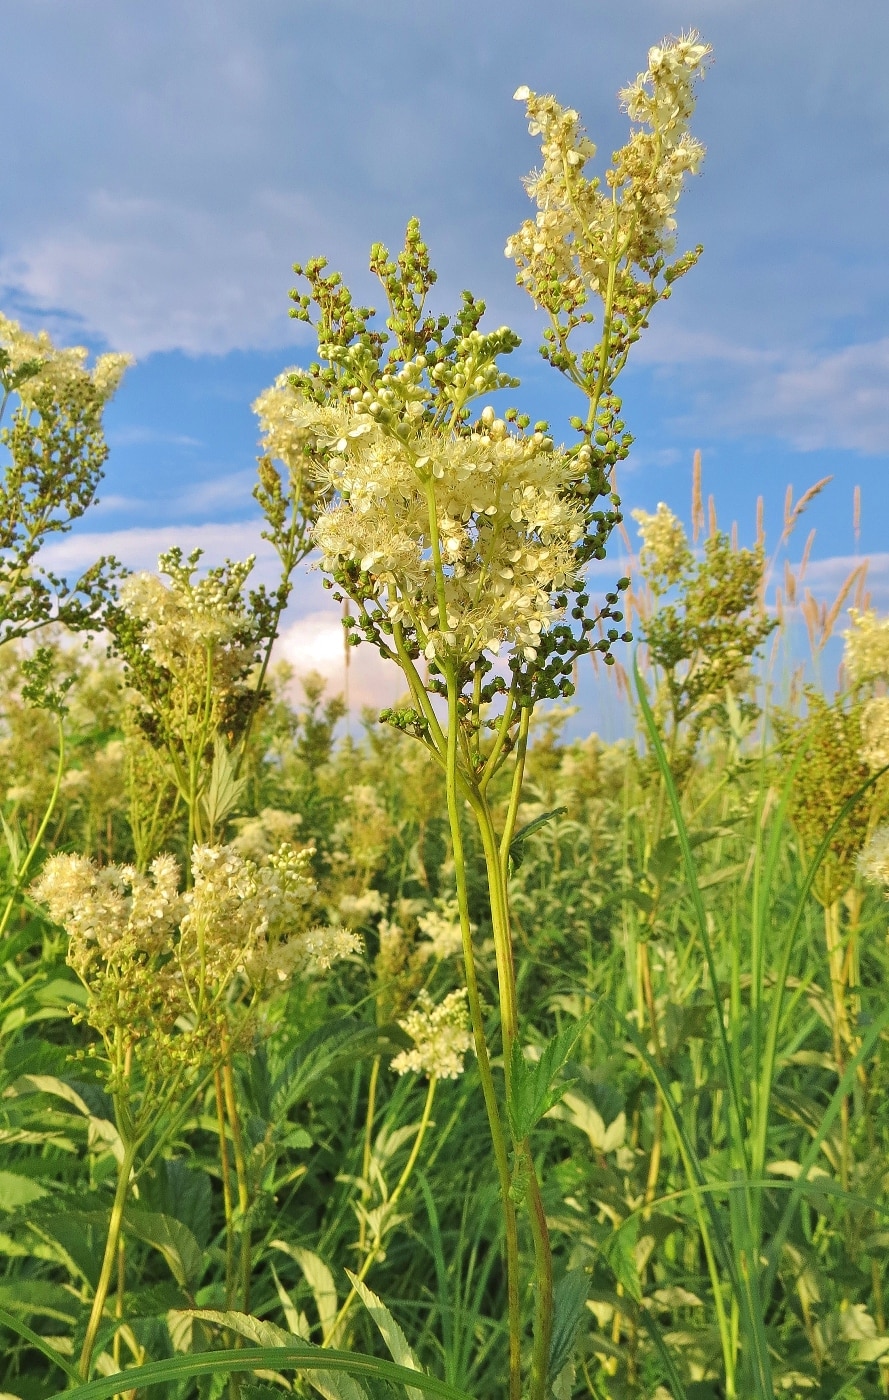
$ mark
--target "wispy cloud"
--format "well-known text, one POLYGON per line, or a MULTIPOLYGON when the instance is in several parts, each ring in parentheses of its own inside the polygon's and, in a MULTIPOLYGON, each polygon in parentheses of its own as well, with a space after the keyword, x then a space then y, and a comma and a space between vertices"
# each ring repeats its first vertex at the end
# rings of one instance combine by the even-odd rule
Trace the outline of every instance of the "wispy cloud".
POLYGON ((274 582, 277 559, 270 544, 261 538, 262 520, 252 519, 232 523, 191 525, 175 524, 153 527, 140 527, 118 530, 70 533, 45 546, 40 552, 40 563, 46 568, 71 575, 86 568, 102 555, 113 555, 129 568, 135 570, 156 570, 159 553, 178 545, 188 552, 195 548, 203 550, 206 564, 219 564, 227 557, 243 559, 251 554, 256 556, 255 581, 274 582))
POLYGON ((868 456, 889 453, 889 337, 818 351, 800 348, 764 349, 737 343, 707 331, 667 330, 661 328, 640 346, 638 362, 682 384, 682 400, 690 409, 678 422, 686 426, 706 424, 710 430, 734 435, 765 434, 777 436, 802 452, 826 449, 854 450, 868 456))
POLYGON ((200 447, 205 446, 200 440, 190 435, 173 433, 154 427, 134 424, 114 428, 106 433, 108 443, 111 448, 118 448, 147 445, 190 447, 200 447))

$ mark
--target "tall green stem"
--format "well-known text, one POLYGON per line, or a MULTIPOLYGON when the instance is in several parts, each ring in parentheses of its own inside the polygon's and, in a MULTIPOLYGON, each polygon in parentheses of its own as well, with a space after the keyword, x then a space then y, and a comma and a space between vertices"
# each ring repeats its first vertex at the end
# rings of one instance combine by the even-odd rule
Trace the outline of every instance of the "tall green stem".
POLYGON ((459 817, 457 761, 457 691, 455 677, 448 675, 448 718, 446 776, 447 803, 457 889, 470 1016, 477 1059, 503 1204, 506 1249, 509 1345, 509 1400, 521 1400, 521 1307, 520 1303, 518 1233, 515 1206, 510 1194, 511 1180, 508 1149, 492 1074, 485 1032, 484 1019, 478 987, 469 911, 464 849, 459 817))
MULTIPOLYGON (((511 1060, 518 1033, 518 1005, 506 877, 507 844, 498 843, 491 813, 486 799, 482 798, 472 805, 482 839, 486 864, 500 995, 507 1098, 511 1091, 511 1060)), ((554 1302, 552 1250, 535 1166, 528 1137, 514 1143, 516 1158, 521 1159, 527 1179, 526 1187, 535 1257, 535 1323, 530 1396, 532 1400, 545 1400, 548 1366, 552 1334, 554 1302)), ((515 822, 515 811, 511 812, 511 822, 515 822)), ((523 733, 527 737, 527 722, 523 733)))
POLYGON ((118 1250, 130 1177, 138 1145, 134 1139, 125 1144, 123 1157, 120 1164, 102 1263, 79 1361, 79 1374, 84 1381, 88 1379, 95 1345, 113 1275, 117 1266, 118 1250))

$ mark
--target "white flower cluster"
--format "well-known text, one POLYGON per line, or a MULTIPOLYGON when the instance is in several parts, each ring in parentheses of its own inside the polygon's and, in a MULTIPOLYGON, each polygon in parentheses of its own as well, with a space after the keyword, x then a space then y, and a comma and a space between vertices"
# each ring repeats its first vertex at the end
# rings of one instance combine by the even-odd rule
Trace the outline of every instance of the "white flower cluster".
POLYGON ((463 941, 457 901, 454 899, 449 901, 439 900, 437 909, 432 909, 419 916, 417 921, 424 938, 419 948, 421 956, 424 960, 431 958, 443 960, 461 953, 463 948, 463 941))
POLYGON ((448 994, 440 1004, 435 1005, 426 990, 419 994, 415 1008, 397 1023, 414 1041, 413 1049, 402 1052, 393 1059, 391 1068, 401 1075, 411 1072, 431 1077, 455 1079, 463 1072, 465 1055, 472 1045, 465 991, 461 988, 448 994))
POLYGON ((182 676, 194 667, 197 654, 214 653, 216 683, 223 686, 230 677, 239 676, 253 656, 248 647, 235 641, 248 623, 243 608, 242 589, 255 561, 253 555, 243 562, 229 563, 225 570, 215 569, 199 580, 193 577, 201 552, 196 550, 184 564, 180 550, 175 549, 159 556, 158 569, 171 579, 168 586, 157 575, 145 572, 129 575, 121 589, 121 604, 127 615, 146 626, 145 644, 156 662, 175 675, 182 676))
POLYGON ((631 515, 638 523, 642 546, 640 553, 640 567, 643 575, 657 592, 679 582, 691 562, 691 556, 685 531, 681 522, 664 503, 660 502, 654 515, 640 509, 634 510, 631 515))
POLYGON ((874 609, 859 610, 850 607, 849 614, 853 625, 845 633, 844 665, 850 684, 855 687, 882 680, 889 680, 889 618, 879 618, 874 609))
POLYGON ((33 898, 46 905, 53 921, 64 926, 69 935, 68 962, 88 985, 97 965, 139 955, 146 961, 172 953, 175 931, 186 910, 184 897, 179 893, 180 873, 176 860, 171 855, 160 855, 152 862, 148 876, 128 865, 99 867, 91 858, 75 854, 56 854, 49 859, 31 890, 33 898))
POLYGON ((672 251, 675 209, 686 176, 698 170, 705 151, 689 133, 688 125, 694 106, 693 82, 702 73, 711 51, 694 31, 649 50, 649 68, 619 94, 632 121, 640 123, 627 144, 614 154, 614 166, 606 174, 607 192, 601 189, 599 179, 587 179, 582 172, 597 148, 584 134, 576 110, 562 108, 554 97, 519 88, 514 97, 526 103, 530 134, 541 137, 543 168, 529 175, 525 186, 538 208, 537 215, 508 240, 505 253, 519 265, 518 280, 539 303, 556 281, 580 305, 588 288, 605 298, 610 269, 616 259, 632 266, 672 251))
POLYGON ((302 816, 298 813, 287 812, 276 808, 264 808, 257 816, 236 818, 234 823, 237 828, 237 835, 231 844, 241 855, 257 861, 281 848, 282 844, 292 844, 295 838, 296 830, 302 823, 302 816))
POLYGON ((461 662, 506 645, 534 660, 540 634, 557 616, 551 593, 577 577, 575 546, 585 533, 584 476, 589 459, 581 454, 569 459, 539 432, 522 438, 486 408, 475 433, 442 437, 403 421, 397 434, 388 431, 359 403, 352 409, 318 409, 315 421, 307 404, 303 424, 331 452, 326 469, 340 499, 318 519, 314 532, 326 572, 355 563, 371 578, 373 595, 384 604, 390 619, 414 627, 427 660, 451 656, 461 662), (444 589, 444 617, 437 590, 436 551, 440 557, 444 589))
POLYGON ((339 416, 336 409, 310 403, 292 388, 286 371, 254 401, 252 407, 259 419, 262 432, 262 444, 268 456, 282 462, 295 472, 302 463, 306 449, 313 449, 317 444, 338 435, 339 416))
POLYGON ((98 867, 93 860, 77 855, 53 855, 31 891, 69 935, 68 961, 91 993, 86 1018, 106 1036, 118 1028, 131 1039, 169 1039, 183 1016, 205 1042, 225 1017, 226 1002, 239 987, 259 994, 268 984, 287 980, 299 972, 322 970, 361 949, 360 938, 346 928, 306 927, 306 906, 315 888, 308 868, 312 852, 286 846, 259 865, 232 847, 195 846, 192 859, 193 889, 180 894, 180 870, 172 855, 158 856, 145 876, 130 866, 98 867))
POLYGON ((32 407, 37 391, 48 385, 55 389, 76 387, 89 383, 103 402, 112 397, 127 367, 133 363, 132 357, 115 353, 99 356, 91 371, 87 367, 88 351, 83 347, 56 347, 47 333, 42 331, 35 335, 26 331, 16 322, 0 314, 0 348, 9 358, 9 367, 15 373, 26 365, 39 366, 21 385, 17 391, 26 409, 32 407))
POLYGON ((889 696, 876 696, 866 701, 861 710, 861 735, 862 739, 861 754, 864 761, 871 770, 875 772, 889 765, 889 696))
POLYGON ((858 858, 858 866, 863 877, 870 882, 883 885, 889 898, 889 825, 885 824, 877 828, 858 858))

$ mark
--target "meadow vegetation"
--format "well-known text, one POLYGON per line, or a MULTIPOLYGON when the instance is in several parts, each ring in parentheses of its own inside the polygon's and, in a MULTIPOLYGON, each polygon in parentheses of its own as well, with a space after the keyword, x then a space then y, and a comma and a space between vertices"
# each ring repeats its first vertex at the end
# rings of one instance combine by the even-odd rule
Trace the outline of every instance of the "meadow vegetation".
POLYGON ((677 198, 703 153, 687 129, 709 49, 692 33, 649 51, 648 70, 622 93, 632 132, 601 181, 584 173, 595 152, 572 109, 520 88, 544 164, 526 182, 537 211, 506 246, 546 324, 542 354, 579 394, 568 447, 545 421, 491 405, 518 384, 500 365, 518 337, 479 329, 485 305, 467 293, 452 320, 425 307, 435 276, 415 220, 396 259, 376 244, 370 258, 388 306, 385 327, 318 258, 298 269, 293 314, 317 330, 318 362, 285 373, 256 403, 264 443, 255 494, 281 567, 276 588, 251 587, 252 560, 211 566, 172 548, 153 574, 129 574, 103 559, 72 586, 40 568, 40 547, 90 507, 106 456, 101 413, 127 365, 122 356, 88 359, 0 318, 5 470, 0 509, 0 937, 0 1398, 217 1397, 263 1400, 293 1392, 349 1400, 394 1395, 554 1400, 839 1400, 889 1391, 887 921, 889 878, 889 624, 870 608, 862 565, 828 607, 805 587, 811 536, 796 569, 776 567, 816 488, 788 506, 771 554, 760 517, 751 545, 721 531, 695 462, 691 538, 670 508, 635 513, 637 566, 593 600, 615 529, 625 531, 615 473, 631 447, 615 383, 650 314, 701 251, 672 259, 677 198), (404 699, 343 738, 344 702, 314 673, 296 680, 272 651, 300 564, 312 557, 343 610, 345 649, 367 642, 404 675, 404 699), (579 668, 593 665, 618 685, 636 729, 621 743, 563 737, 579 668), (846 631, 840 689, 813 686, 796 660, 800 616, 817 662, 834 633, 846 631))

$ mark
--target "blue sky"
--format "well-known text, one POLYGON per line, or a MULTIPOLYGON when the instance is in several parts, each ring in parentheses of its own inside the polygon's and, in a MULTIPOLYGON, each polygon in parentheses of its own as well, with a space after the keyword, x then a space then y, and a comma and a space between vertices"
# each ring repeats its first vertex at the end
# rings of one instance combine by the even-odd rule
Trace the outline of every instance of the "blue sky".
MULTIPOLYGON (((657 314, 622 383, 626 418, 638 441, 620 482, 626 504, 651 509, 662 499, 687 515, 692 453, 699 447, 723 525, 738 519, 742 539, 752 537, 756 496, 764 495, 773 540, 779 531, 785 486, 835 478, 806 516, 818 530, 812 585, 828 596, 855 556, 851 492, 862 486, 861 553, 871 554, 874 599, 889 605, 889 260, 885 255, 889 207, 889 9, 884 0, 850 0, 842 11, 823 0, 551 0, 544 6, 521 0, 379 0, 4 0, 0 121, 6 137, 0 171, 0 308, 32 328, 46 325, 60 340, 129 351, 138 357, 106 419, 111 450, 101 504, 53 557, 73 569, 109 547, 133 567, 148 567, 166 543, 202 544, 211 559, 251 552, 257 535, 250 492, 257 443, 250 401, 281 369, 312 354, 303 329, 287 318, 291 262, 324 252, 364 299, 373 298, 366 251, 376 238, 397 246, 408 216, 419 216, 439 274, 437 307, 452 309, 465 285, 487 299, 491 324, 510 323, 525 340, 515 359, 525 405, 558 428, 576 408, 554 374, 535 357, 541 324, 501 250, 529 209, 520 181, 538 155, 513 92, 523 82, 578 108, 604 160, 627 132, 614 94, 645 65, 647 48, 665 34, 696 26, 714 47, 715 61, 700 91, 695 129, 709 152, 679 211, 679 245, 705 244, 704 258, 657 314)), ((316 574, 304 575, 289 619, 288 654, 337 675, 339 628, 316 574)), ((387 702, 392 681, 356 657, 352 699, 387 702)))

